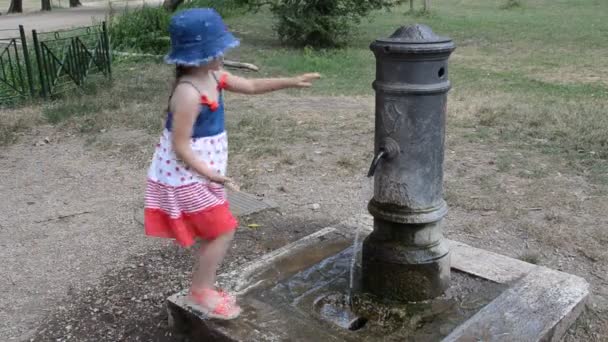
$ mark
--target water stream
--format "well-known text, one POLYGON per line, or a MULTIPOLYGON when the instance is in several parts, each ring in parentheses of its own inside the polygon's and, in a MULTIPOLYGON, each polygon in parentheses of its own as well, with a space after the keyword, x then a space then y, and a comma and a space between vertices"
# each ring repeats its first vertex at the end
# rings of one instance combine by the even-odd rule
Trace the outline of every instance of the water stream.
MULTIPOLYGON (((358 274, 358 270, 360 270, 361 262, 361 248, 362 250, 361 231, 362 225, 358 225, 353 245, 349 274, 348 304, 352 306, 353 293, 355 292, 355 285, 357 284, 358 274)), ((360 193, 361 203, 361 214, 367 214, 367 207, 369 202, 373 196, 373 185, 374 177, 363 177, 361 184, 361 189, 360 193)))

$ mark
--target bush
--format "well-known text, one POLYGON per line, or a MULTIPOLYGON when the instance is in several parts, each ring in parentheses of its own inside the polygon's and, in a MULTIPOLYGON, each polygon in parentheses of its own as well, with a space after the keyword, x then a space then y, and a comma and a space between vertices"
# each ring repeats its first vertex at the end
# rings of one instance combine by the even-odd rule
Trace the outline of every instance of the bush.
POLYGON ((234 0, 192 0, 187 2, 182 3, 178 8, 178 10, 182 9, 193 8, 214 8, 224 19, 241 15, 245 13, 245 7, 241 4, 234 0))
POLYGON ((153 7, 145 6, 141 8, 128 10, 118 16, 114 16, 110 18, 109 32, 113 48, 122 51, 133 51, 157 54, 162 54, 167 52, 170 44, 167 31, 171 15, 161 7, 153 7))
MULTIPOLYGON (((156 7, 152 6, 145 6, 135 9, 128 9, 120 15, 114 15, 110 17, 109 33, 111 37, 112 48, 122 51, 133 51, 154 54, 163 54, 168 51, 170 44, 168 29, 169 23, 173 14, 160 6, 156 7)), ((224 18, 238 15, 244 13, 243 5, 238 5, 234 0, 195 0, 182 3, 178 8, 178 11, 190 8, 207 7, 216 9, 224 18)))
POLYGON ((338 47, 345 45, 353 30, 354 24, 358 24, 362 18, 366 16, 373 10, 391 7, 402 2, 402 0, 269 0, 238 0, 256 10, 265 5, 269 5, 271 11, 277 19, 276 30, 281 41, 286 44, 298 46, 309 46, 317 48, 338 47))
POLYGON ((500 9, 506 10, 518 8, 522 7, 522 5, 520 1, 518 0, 506 0, 500 7, 500 9))

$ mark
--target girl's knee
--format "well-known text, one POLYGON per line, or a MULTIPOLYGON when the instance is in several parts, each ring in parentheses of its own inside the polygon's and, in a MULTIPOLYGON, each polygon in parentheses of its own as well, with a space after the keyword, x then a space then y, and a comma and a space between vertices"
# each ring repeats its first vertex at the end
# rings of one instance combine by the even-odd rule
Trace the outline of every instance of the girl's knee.
POLYGON ((225 232, 218 235, 209 241, 209 242, 220 241, 230 242, 234 237, 236 230, 230 230, 232 231, 225 232))
POLYGON ((217 237, 219 238, 226 239, 224 240, 230 241, 234 238, 236 231, 237 230, 232 230, 230 231, 225 233, 217 237))

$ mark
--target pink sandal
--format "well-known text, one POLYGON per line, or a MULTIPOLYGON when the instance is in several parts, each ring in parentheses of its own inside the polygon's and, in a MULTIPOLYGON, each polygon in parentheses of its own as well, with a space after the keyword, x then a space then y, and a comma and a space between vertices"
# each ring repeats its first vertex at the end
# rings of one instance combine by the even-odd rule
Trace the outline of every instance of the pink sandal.
POLYGON ((217 293, 223 298, 225 298, 228 302, 232 304, 236 304, 236 297, 225 291, 221 289, 216 289, 217 293))
POLYGON ((241 314, 241 309, 235 302, 235 298, 227 293, 217 291, 210 289, 205 289, 201 290, 190 291, 190 299, 198 306, 204 309, 204 314, 213 319, 231 320, 236 318, 241 314), (206 303, 209 297, 216 297, 217 301, 212 310, 206 309, 207 307, 206 303))

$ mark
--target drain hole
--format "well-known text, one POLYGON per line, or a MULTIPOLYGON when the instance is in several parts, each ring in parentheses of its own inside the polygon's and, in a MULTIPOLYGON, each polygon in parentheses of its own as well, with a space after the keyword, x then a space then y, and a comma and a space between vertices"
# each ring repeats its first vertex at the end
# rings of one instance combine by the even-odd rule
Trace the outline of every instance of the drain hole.
POLYGON ((352 331, 356 331, 361 329, 365 326, 368 321, 368 319, 363 317, 358 317, 350 323, 348 329, 352 331))
POLYGON ((445 74, 445 68, 443 67, 441 68, 440 68, 438 72, 438 76, 439 78, 443 78, 445 74))

